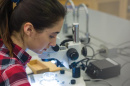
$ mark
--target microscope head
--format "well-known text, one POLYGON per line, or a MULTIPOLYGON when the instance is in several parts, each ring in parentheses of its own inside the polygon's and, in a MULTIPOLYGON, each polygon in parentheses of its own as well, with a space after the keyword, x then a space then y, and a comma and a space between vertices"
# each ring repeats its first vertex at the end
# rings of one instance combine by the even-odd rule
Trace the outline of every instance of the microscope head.
POLYGON ((58 51, 54 51, 52 47, 48 48, 45 52, 42 52, 44 53, 38 56, 42 59, 52 59, 52 58, 57 60, 61 62, 61 65, 62 63, 65 67, 69 69, 70 64, 74 63, 73 62, 81 60, 82 59, 78 57, 81 56, 81 49, 82 49, 80 41, 79 43, 75 43, 72 41, 71 41, 66 43, 68 46, 59 46, 59 50, 58 51))
POLYGON ((73 33, 73 41, 67 41, 64 46, 57 45, 56 47, 60 47, 59 48, 49 47, 51 48, 47 49, 47 51, 43 52, 43 54, 38 56, 41 58, 42 59, 49 59, 54 58, 58 60, 67 68, 69 68, 69 65, 74 62, 77 61, 81 60, 82 59, 78 57, 81 56, 82 46, 82 45, 79 40, 79 24, 77 23, 73 23, 73 29, 72 27, 73 33), (59 51, 54 51, 57 50, 59 51))

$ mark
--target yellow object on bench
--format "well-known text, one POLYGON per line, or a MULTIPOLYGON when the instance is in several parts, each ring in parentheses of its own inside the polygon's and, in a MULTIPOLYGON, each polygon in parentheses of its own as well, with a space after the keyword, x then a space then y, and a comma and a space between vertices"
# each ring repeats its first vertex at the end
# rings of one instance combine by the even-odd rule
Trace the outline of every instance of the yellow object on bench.
POLYGON ((47 62, 43 62, 36 59, 37 60, 32 60, 27 64, 29 67, 33 72, 35 74, 47 72, 52 72, 62 70, 60 67, 58 67, 53 63, 51 61, 47 62))
POLYGON ((61 68, 56 66, 55 64, 50 61, 48 62, 42 62, 43 64, 49 68, 49 72, 52 72, 62 70, 61 68))
POLYGON ((41 62, 42 61, 36 60, 32 60, 27 64, 33 72, 35 74, 46 72, 50 71, 48 70, 50 69, 41 62))

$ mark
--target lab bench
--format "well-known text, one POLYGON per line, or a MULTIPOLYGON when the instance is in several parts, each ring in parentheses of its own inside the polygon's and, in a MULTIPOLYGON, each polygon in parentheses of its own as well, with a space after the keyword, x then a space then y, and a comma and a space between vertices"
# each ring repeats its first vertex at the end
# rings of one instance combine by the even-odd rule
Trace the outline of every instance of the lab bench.
MULTIPOLYGON (((115 77, 98 81, 99 82, 93 81, 85 81, 86 85, 87 86, 124 86, 129 86, 130 84, 130 47, 130 21, 123 19, 120 18, 115 16, 109 15, 108 14, 97 11, 91 9, 87 9, 89 10, 89 23, 88 21, 89 27, 90 39, 91 39, 89 44, 95 51, 95 52, 101 48, 101 44, 109 48, 107 49, 117 48, 121 48, 125 49, 126 48, 125 52, 121 54, 120 52, 120 54, 108 56, 108 58, 110 58, 112 59, 121 65, 120 75, 115 77)), ((83 9, 82 9, 78 12, 80 12, 79 23, 79 36, 82 36, 86 30, 86 19, 85 21, 86 16, 85 13, 83 9)), ((69 10, 67 13, 66 18, 68 26, 71 26, 73 22, 73 19, 72 10, 69 10)), ((66 34, 63 33, 63 27, 61 31, 62 32, 58 35, 61 39, 62 37, 61 41, 65 39, 64 35, 71 35, 72 33, 72 29, 70 28, 68 29, 68 33, 66 34)), ((81 70, 81 75, 83 78, 84 79, 92 79, 84 72, 86 71, 81 70)), ((93 58, 98 59, 102 59, 107 58, 100 55, 97 55, 93 58)), ((90 55, 92 54, 92 50, 88 48, 88 55, 90 55)), ((29 51, 27 51, 30 55, 35 56, 35 54, 29 51)), ((70 69, 63 68, 64 70, 72 72, 71 71, 70 69)))

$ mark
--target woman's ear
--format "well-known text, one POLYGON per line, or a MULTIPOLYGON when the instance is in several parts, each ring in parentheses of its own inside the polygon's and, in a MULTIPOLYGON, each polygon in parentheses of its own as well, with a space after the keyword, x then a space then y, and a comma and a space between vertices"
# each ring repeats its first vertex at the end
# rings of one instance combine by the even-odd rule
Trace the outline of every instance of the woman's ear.
POLYGON ((28 22, 24 24, 24 28, 22 29, 24 29, 24 33, 29 36, 31 36, 32 32, 33 34, 34 29, 33 25, 29 22, 28 22))

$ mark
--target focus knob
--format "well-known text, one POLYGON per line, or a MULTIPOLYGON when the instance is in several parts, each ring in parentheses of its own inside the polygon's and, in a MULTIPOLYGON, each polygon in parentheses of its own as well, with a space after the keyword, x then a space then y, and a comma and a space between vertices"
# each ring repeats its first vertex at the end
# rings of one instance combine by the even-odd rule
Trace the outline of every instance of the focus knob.
POLYGON ((79 55, 76 49, 72 48, 71 48, 67 51, 66 55, 67 53, 67 57, 71 59, 71 60, 75 60, 78 59, 79 55))
POLYGON ((60 70, 60 74, 65 74, 65 70, 60 70))
POLYGON ((71 84, 76 84, 76 80, 74 79, 72 79, 71 82, 71 84))

